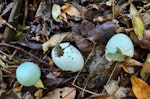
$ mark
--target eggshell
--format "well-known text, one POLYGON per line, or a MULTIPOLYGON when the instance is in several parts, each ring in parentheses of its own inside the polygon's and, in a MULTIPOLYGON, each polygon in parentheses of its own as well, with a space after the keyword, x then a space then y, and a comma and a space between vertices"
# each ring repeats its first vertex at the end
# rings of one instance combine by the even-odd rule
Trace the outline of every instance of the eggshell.
POLYGON ((132 57, 134 53, 134 47, 132 42, 128 36, 122 33, 118 33, 120 34, 117 34, 111 37, 109 41, 107 42, 105 50, 105 56, 108 61, 123 61, 128 57, 132 57))
POLYGON ((66 71, 71 71, 75 72, 81 70, 83 68, 84 64, 84 60, 82 55, 78 49, 70 44, 71 43, 66 42, 68 43, 61 43, 60 45, 56 46, 52 49, 51 55, 54 62, 56 66, 57 66, 63 70, 66 71))
POLYGON ((25 62, 21 64, 20 64, 17 69, 16 71, 16 75, 17 81, 21 84, 25 86, 32 86, 33 85, 40 79, 41 73, 40 69, 35 63, 31 62, 25 62))

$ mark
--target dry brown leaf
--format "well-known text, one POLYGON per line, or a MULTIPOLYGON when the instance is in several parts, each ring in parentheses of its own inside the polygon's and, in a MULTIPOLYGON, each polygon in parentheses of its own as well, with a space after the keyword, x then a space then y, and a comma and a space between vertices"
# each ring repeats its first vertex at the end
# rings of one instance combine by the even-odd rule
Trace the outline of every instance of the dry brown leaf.
POLYGON ((146 60, 143 65, 140 75, 141 75, 141 79, 145 80, 149 77, 150 73, 150 52, 147 56, 146 60))
POLYGON ((61 14, 60 15, 62 20, 66 22, 68 22, 68 20, 65 12, 61 12, 61 14))
POLYGON ((79 17, 79 13, 80 14, 78 10, 72 5, 68 3, 67 3, 61 7, 62 11, 71 16, 72 17, 79 17))
POLYGON ((47 95, 40 99, 74 99, 76 94, 76 89, 73 87, 65 87, 63 88, 58 88, 53 91, 49 92, 47 95))
POLYGON ((150 86, 142 80, 138 78, 137 77, 132 75, 130 79, 131 79, 132 87, 132 89, 135 95, 138 99, 149 99, 150 95, 150 86))
POLYGON ((42 44, 42 48, 44 52, 48 51, 49 48, 57 45, 62 42, 62 40, 71 32, 67 32, 67 33, 56 34, 51 37, 50 40, 42 44))
POLYGON ((134 59, 127 59, 124 61, 124 65, 125 64, 128 66, 140 66, 144 65, 140 62, 134 59))

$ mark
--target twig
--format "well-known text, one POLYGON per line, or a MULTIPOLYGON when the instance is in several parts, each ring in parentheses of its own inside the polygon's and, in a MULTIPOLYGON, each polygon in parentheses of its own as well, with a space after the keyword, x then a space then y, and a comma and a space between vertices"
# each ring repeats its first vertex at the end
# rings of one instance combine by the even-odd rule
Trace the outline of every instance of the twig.
MULTIPOLYGON (((82 88, 79 86, 75 85, 75 83, 77 79, 78 78, 80 73, 81 73, 82 70, 80 70, 76 76, 72 83, 73 86, 83 91, 84 93, 84 91, 91 94, 96 95, 100 95, 98 94, 93 92, 85 89, 85 88, 86 87, 82 88)), ((85 65, 88 61, 93 53, 95 48, 95 43, 93 41, 94 46, 92 50, 88 56, 84 64, 84 67, 85 65)), ((86 38, 85 37, 85 39, 86 39, 86 38)))
MULTIPOLYGON (((118 62, 117 61, 115 65, 109 78, 107 81, 106 85, 109 83, 112 78, 113 75, 117 67, 118 62)), ((102 94, 104 94, 106 90, 104 89, 103 88, 102 94)))
POLYGON ((43 60, 28 52, 24 50, 19 47, 5 43, 0 43, 0 46, 5 46, 13 48, 21 51, 25 53, 39 61, 41 63, 43 63, 47 65, 48 66, 50 66, 50 64, 49 64, 43 60))

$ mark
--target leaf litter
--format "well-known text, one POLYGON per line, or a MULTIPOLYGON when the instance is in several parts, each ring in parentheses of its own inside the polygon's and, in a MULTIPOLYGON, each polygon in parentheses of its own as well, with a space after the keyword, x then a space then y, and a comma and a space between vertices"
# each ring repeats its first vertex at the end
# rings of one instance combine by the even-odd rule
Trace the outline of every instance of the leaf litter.
MULTIPOLYGON (((79 1, 63 0, 64 1, 56 0, 14 0, 2 0, 0 3, 0 12, 1 16, 0 21, 1 24, 0 29, 1 40, 0 47, 0 96, 1 99, 71 99, 117 99, 128 99, 129 97, 141 99, 148 99, 149 95, 150 76, 149 69, 149 62, 150 40, 149 31, 150 27, 149 18, 149 14, 150 2, 147 0, 140 1, 128 0, 83 0, 79 1), (51 57, 52 48, 63 42, 69 42, 79 50, 83 56, 85 61, 83 69, 78 72, 64 71, 56 66, 51 57), (105 46, 110 38, 117 33, 124 33, 131 39, 134 45, 134 56, 123 61, 124 62, 108 61, 105 57, 105 46), (26 61, 35 62, 40 68, 41 72, 41 80, 46 88, 37 88, 33 86, 27 87, 20 85, 16 78, 16 70, 19 65, 26 61)), ((63 48, 59 52, 63 54, 63 48)))

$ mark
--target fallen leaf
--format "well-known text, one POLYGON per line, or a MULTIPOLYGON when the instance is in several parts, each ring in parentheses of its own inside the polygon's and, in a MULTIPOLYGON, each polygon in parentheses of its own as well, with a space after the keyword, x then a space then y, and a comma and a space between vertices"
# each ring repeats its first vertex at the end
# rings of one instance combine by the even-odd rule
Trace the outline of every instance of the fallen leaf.
POLYGON ((134 15, 136 16, 132 16, 131 19, 134 30, 135 34, 137 35, 139 40, 142 40, 143 38, 144 28, 144 24, 141 17, 138 15, 137 16, 138 12, 134 5, 131 3, 130 6, 130 14, 134 15))
POLYGON ((88 99, 114 99, 114 97, 106 95, 96 95, 92 96, 87 98, 88 99))
POLYGON ((60 16, 61 12, 61 9, 60 5, 56 4, 55 3, 52 7, 52 15, 53 19, 57 22, 62 22, 62 20, 60 16))
POLYGON ((43 93, 43 89, 39 89, 34 93, 35 99, 40 99, 42 97, 43 93))
MULTIPOLYGON (((150 50, 150 30, 145 30, 144 33, 143 40, 140 42, 139 43, 142 48, 150 50)), ((138 43, 138 42, 137 41, 137 43, 138 43)))
POLYGON ((149 99, 150 95, 150 86, 142 80, 133 75, 132 75, 130 79, 131 79, 132 87, 132 89, 135 95, 138 99, 149 99))
POLYGON ((78 10, 76 9, 78 8, 76 8, 72 5, 68 3, 67 3, 61 7, 62 11, 71 16, 72 17, 80 17, 80 14, 78 10))
POLYGON ((48 51, 49 48, 57 45, 63 41, 63 39, 71 32, 67 32, 67 33, 56 34, 51 37, 50 40, 49 40, 46 42, 42 44, 42 48, 44 52, 48 51))
POLYGON ((121 87, 119 87, 119 88, 116 92, 114 96, 120 99, 123 97, 126 97, 128 92, 129 92, 129 88, 121 87))
POLYGON ((105 22, 101 24, 97 24, 95 28, 94 24, 86 20, 83 20, 81 24, 81 29, 80 29, 82 34, 88 38, 90 40, 97 43, 98 44, 103 45, 103 44, 105 45, 110 38, 111 36, 115 34, 115 27, 116 27, 115 23, 114 23, 110 21, 105 22))
POLYGON ((131 58, 127 59, 124 61, 124 65, 125 64, 128 66, 140 66, 144 65, 140 62, 134 59, 129 59, 131 58))
POLYGON ((104 86, 105 89, 109 95, 114 95, 117 91, 119 88, 118 82, 114 80, 111 80, 108 84, 104 86))
POLYGON ((14 45, 18 44, 22 46, 26 47, 37 50, 42 50, 42 44, 32 42, 26 41, 15 41, 17 42, 12 42, 10 43, 14 45))
POLYGON ((68 22, 68 20, 65 12, 61 12, 60 17, 61 15, 62 20, 65 20, 63 21, 68 22))
POLYGON ((8 66, 0 59, 0 66, 4 68, 8 66))
MULTIPOLYGON (((50 15, 51 11, 51 6, 48 6, 52 4, 49 2, 41 1, 41 2, 36 13, 35 17, 42 17, 44 21, 50 21, 51 13, 50 15)), ((36 4, 38 2, 37 0, 36 4)))
POLYGON ((150 10, 148 11, 146 11, 142 17, 145 27, 145 28, 149 28, 148 27, 150 23, 150 10))
POLYGON ((29 91, 27 91, 21 94, 22 95, 22 99, 35 99, 29 91))
POLYGON ((17 31, 22 31, 26 30, 30 28, 29 26, 21 25, 19 24, 17 27, 17 31))
POLYGON ((4 20, 1 16, 0 18, 0 23, 6 25, 12 29, 16 30, 17 29, 10 24, 5 21, 7 20, 4 20))
POLYGON ((134 71, 134 67, 129 67, 128 65, 124 64, 122 64, 122 67, 124 71, 130 74, 132 74, 136 71, 134 71))
POLYGON ((50 78, 46 78, 42 80, 45 87, 51 87, 51 88, 59 86, 64 80, 64 78, 56 78, 52 79, 50 78))
POLYGON ((76 94, 76 89, 72 87, 66 87, 62 88, 58 88, 48 93, 47 95, 40 99, 74 99, 76 94))
POLYGON ((10 2, 3 11, 1 15, 0 16, 3 16, 4 15, 11 10, 11 9, 14 5, 15 2, 10 2))
POLYGON ((150 75, 150 52, 147 56, 147 57, 143 65, 140 75, 141 75, 141 80, 142 78, 145 82, 146 80, 150 75))
POLYGON ((3 78, 3 74, 0 68, 0 84, 2 82, 3 78))

